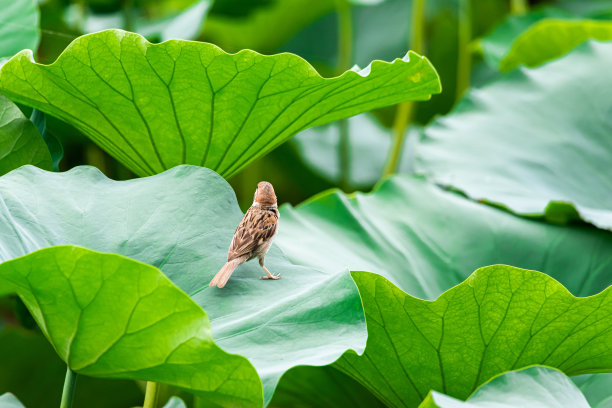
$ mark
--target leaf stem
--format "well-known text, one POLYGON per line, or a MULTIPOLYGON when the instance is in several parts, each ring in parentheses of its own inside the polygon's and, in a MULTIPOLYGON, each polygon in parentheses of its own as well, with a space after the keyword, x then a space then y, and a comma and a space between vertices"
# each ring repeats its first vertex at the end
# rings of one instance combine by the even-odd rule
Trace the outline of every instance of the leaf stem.
POLYGON ((516 15, 523 15, 527 13, 529 9, 529 4, 528 0, 510 0, 510 10, 511 14, 516 15))
POLYGON ((458 13, 459 17, 458 26, 458 55, 457 70, 456 93, 456 100, 460 99, 464 92, 469 87, 471 68, 471 57, 472 57, 470 49, 471 33, 471 13, 470 0, 459 0, 459 8, 458 13))
POLYGON ((392 145, 389 153, 389 157, 383 171, 383 178, 394 174, 397 170, 404 142, 407 125, 411 121, 413 112, 414 102, 405 102, 398 105, 397 111, 395 117, 392 131, 393 137, 392 145))
MULTIPOLYGON (((351 68, 352 58, 352 46, 353 34, 351 8, 350 4, 348 0, 335 0, 336 10, 338 18, 338 51, 337 74, 340 75, 345 71, 351 68)), ((338 156, 340 171, 340 185, 343 190, 347 191, 349 187, 350 159, 350 147, 348 121, 345 119, 339 121, 339 137, 338 156)))
POLYGON ((339 156, 340 178, 340 185, 343 191, 348 191, 350 183, 349 179, 350 167, 350 139, 348 121, 345 119, 338 121, 339 131, 339 156))
POLYGON ((134 31, 134 0, 125 0, 123 7, 124 26, 125 30, 130 32, 134 31))
POLYGON ((145 397, 143 405, 143 408, 157 408, 158 404, 159 390, 159 384, 155 382, 148 381, 146 385, 145 397))
MULTIPOLYGON (((397 170, 404 142, 407 126, 412 121, 414 113, 415 103, 411 101, 399 104, 395 115, 393 127, 393 139, 387 161, 383 170, 383 177, 386 177, 396 172, 397 170)), ((413 0, 412 4, 411 15, 410 48, 417 53, 422 54, 425 48, 424 37, 425 9, 425 0, 413 0)))
POLYGON ((73 404, 77 374, 68 367, 67 366, 67 370, 61 399, 60 408, 71 408, 73 404))
POLYGON ((336 10, 338 18, 338 59, 337 64, 338 75, 340 75, 346 70, 350 69, 352 60, 352 46, 353 34, 351 8, 350 4, 348 0, 335 0, 336 10))

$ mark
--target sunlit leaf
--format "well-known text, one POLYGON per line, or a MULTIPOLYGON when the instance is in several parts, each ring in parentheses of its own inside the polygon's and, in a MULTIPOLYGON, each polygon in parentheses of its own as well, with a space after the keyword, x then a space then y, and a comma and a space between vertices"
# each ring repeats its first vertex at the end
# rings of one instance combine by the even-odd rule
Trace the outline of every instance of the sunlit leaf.
POLYGON ((116 30, 111 30, 81 37, 74 41, 53 65, 34 64, 29 53, 20 53, 4 65, 0 71, 0 90, 12 99, 58 117, 77 127, 138 175, 151 175, 183 163, 206 166, 227 177, 305 128, 330 122, 376 108, 408 100, 425 100, 440 90, 439 78, 428 60, 411 52, 392 63, 376 61, 360 72, 349 71, 336 78, 324 79, 304 60, 292 54, 265 56, 246 50, 236 54, 227 54, 212 44, 180 41, 170 41, 154 46, 138 35, 116 30))
POLYGON ((39 326, 58 354, 75 372, 91 376, 148 380, 170 384, 200 394, 213 404, 224 405, 239 403, 244 406, 260 407, 262 399, 261 383, 254 369, 244 357, 229 355, 214 344, 206 313, 156 268, 118 255, 100 253, 74 246, 60 246, 47 248, 4 262, 0 265, 0 294, 17 293, 29 309, 39 326))
POLYGON ((389 406, 417 405, 431 389, 464 400, 479 386, 493 377, 506 371, 537 364, 558 368, 569 375, 612 370, 612 350, 609 345, 612 322, 612 288, 589 298, 575 298, 559 283, 542 273, 499 265, 479 269, 464 282, 444 293, 434 302, 421 300, 406 294, 381 276, 363 272, 354 272, 353 276, 359 288, 368 324, 368 343, 363 357, 348 352, 336 365, 359 381, 389 406))
POLYGON ((509 71, 520 65, 534 67, 564 55, 580 44, 590 39, 605 41, 612 40, 612 22, 608 21, 588 20, 572 21, 553 19, 547 19, 536 23, 515 40, 507 55, 500 61, 500 70, 509 71))
POLYGON ((578 17, 567 11, 558 8, 548 7, 544 7, 535 10, 523 15, 511 15, 488 34, 478 41, 481 50, 485 60, 492 68, 498 69, 501 61, 510 51, 515 40, 536 23, 550 19, 577 19, 578 17))

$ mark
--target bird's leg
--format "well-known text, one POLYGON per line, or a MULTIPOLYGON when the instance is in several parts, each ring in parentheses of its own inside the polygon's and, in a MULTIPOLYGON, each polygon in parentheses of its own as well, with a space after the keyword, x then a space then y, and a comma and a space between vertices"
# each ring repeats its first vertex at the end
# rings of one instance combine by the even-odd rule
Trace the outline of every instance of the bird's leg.
POLYGON ((259 263, 262 268, 263 268, 267 275, 268 276, 261 276, 260 279, 271 279, 275 280, 280 279, 280 273, 279 273, 276 275, 271 274, 268 269, 264 266, 264 259, 263 257, 259 259, 259 263))

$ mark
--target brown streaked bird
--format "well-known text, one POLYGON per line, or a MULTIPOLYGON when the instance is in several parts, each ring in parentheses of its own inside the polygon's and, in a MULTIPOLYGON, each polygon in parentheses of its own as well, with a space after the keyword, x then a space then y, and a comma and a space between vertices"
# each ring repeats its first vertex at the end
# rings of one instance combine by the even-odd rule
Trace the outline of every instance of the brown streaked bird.
POLYGON ((228 252, 227 262, 213 278, 209 286, 223 288, 236 268, 241 264, 255 258, 259 258, 259 263, 267 275, 260 279, 280 279, 280 274, 272 275, 264 265, 265 256, 271 245, 277 231, 279 215, 277 207, 277 199, 272 184, 263 181, 258 183, 252 206, 248 209, 236 230, 228 252))

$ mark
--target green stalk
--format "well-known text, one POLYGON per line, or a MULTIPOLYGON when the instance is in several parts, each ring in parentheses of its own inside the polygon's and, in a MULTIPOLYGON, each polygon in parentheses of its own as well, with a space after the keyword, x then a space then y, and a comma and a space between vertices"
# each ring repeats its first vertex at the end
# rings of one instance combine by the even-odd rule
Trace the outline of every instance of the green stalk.
POLYGON ((349 187, 350 159, 350 138, 349 134, 348 121, 345 119, 338 121, 339 129, 339 156, 340 178, 340 183, 342 190, 347 191, 349 187))
MULTIPOLYGON (((401 155, 407 127, 413 118, 415 107, 415 102, 412 101, 399 104, 395 115, 392 133, 393 133, 393 142, 389 153, 387 162, 383 170, 383 177, 386 177, 396 172, 401 155)), ((411 17, 410 45, 412 50, 418 54, 422 54, 425 48, 424 39, 425 5, 425 0, 413 0, 412 4, 411 17)))
POLYGON ((510 10, 511 14, 516 15, 523 15, 527 13, 529 9, 529 4, 528 0, 510 0, 510 10))
POLYGON ((471 52, 470 48, 471 34, 471 11, 470 0, 460 0, 459 3, 458 40, 458 57, 457 70, 456 93, 456 100, 460 99, 469 86, 471 69, 471 52))
MULTIPOLYGON (((351 68, 352 54, 352 39, 353 35, 351 9, 350 4, 348 0, 335 0, 337 16, 338 16, 338 62, 337 71, 338 75, 351 68)), ((347 190, 349 185, 350 159, 350 148, 348 122, 346 119, 339 121, 340 138, 339 143, 338 155, 340 170, 340 184, 343 190, 347 190)))
POLYGON ((123 5, 123 12, 125 28, 126 31, 134 31, 134 0, 125 0, 124 4, 123 5))
POLYGON ((338 20, 338 74, 341 74, 352 66, 351 62, 352 58, 352 42, 353 32, 352 24, 351 7, 348 0, 335 0, 336 9, 338 20))
POLYGON ((157 408, 158 404, 159 392, 159 384, 155 382, 148 381, 146 385, 145 397, 143 405, 143 408, 157 408))
POLYGON ((61 399, 60 408, 71 408, 73 404, 77 374, 68 367, 67 366, 67 370, 61 399))

